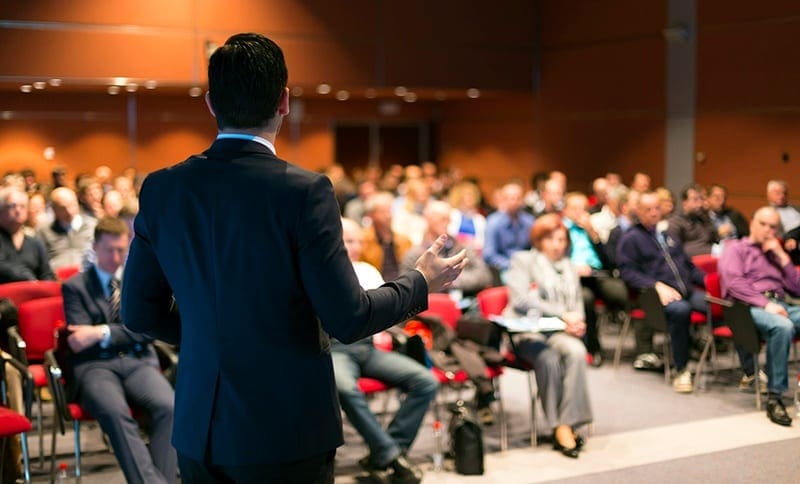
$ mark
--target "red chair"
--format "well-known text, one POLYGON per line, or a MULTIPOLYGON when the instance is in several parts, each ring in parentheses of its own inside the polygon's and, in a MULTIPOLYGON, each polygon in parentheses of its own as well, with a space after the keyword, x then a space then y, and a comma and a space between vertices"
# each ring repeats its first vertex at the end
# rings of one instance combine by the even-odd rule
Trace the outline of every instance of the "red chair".
MULTIPOLYGON (((19 434, 23 461, 23 475, 25 483, 29 483, 31 478, 27 434, 32 428, 30 419, 32 400, 32 379, 30 373, 24 364, 10 357, 3 356, 0 360, 0 400, 2 404, 0 408, 0 438, 7 439, 19 434), (23 393, 24 415, 8 407, 7 394, 7 383, 6 364, 10 364, 20 373, 23 393)), ((5 459, 0 459, 0 475, 4 475, 2 467, 5 459)))
POLYGON ((18 327, 13 327, 8 330, 12 352, 17 359, 27 366, 32 375, 37 405, 36 425, 39 436, 39 463, 40 467, 44 465, 42 418, 42 406, 41 389, 47 386, 48 382, 43 364, 46 351, 52 349, 55 345, 55 331, 64 324, 65 319, 62 296, 55 296, 28 300, 18 305, 19 318, 18 327))
POLYGON ((23 303, 30 300, 40 298, 57 296, 61 296, 61 283, 57 281, 20 281, 0 284, 0 298, 8 298, 18 307, 23 303))
POLYGON ((715 273, 718 272, 718 263, 719 259, 718 256, 710 254, 701 254, 701 255, 692 256, 691 260, 693 264, 707 274, 715 273))
MULTIPOLYGON (((697 390, 703 371, 706 361, 712 362, 716 360, 716 348, 714 344, 714 338, 720 338, 732 341, 733 336, 730 327, 721 323, 724 319, 724 312, 722 304, 725 303, 721 296, 720 275, 716 272, 710 272, 705 275, 704 281, 707 294, 706 299, 708 303, 707 318, 708 330, 711 337, 707 339, 700 357, 697 367, 695 381, 695 390, 697 390), (715 328, 714 323, 719 323, 715 328), (708 354, 711 353, 710 360, 708 354)), ((716 374, 716 369, 712 366, 712 372, 716 374)))
POLYGON ((71 276, 80 272, 81 267, 79 263, 75 265, 63 266, 55 270, 56 277, 60 281, 65 281, 71 277, 71 276))
MULTIPOLYGON (((532 367, 517 358, 513 352, 504 352, 505 362, 505 366, 525 372, 528 381, 530 404, 530 431, 531 447, 537 446, 536 415, 537 394, 535 379, 535 374, 532 367)), ((504 286, 486 288, 479 292, 476 297, 478 302, 479 311, 483 317, 488 319, 492 316, 500 316, 508 304, 509 294, 508 288, 504 286)), ((507 447, 507 430, 503 421, 503 427, 501 427, 501 447, 505 450, 504 444, 507 447)))

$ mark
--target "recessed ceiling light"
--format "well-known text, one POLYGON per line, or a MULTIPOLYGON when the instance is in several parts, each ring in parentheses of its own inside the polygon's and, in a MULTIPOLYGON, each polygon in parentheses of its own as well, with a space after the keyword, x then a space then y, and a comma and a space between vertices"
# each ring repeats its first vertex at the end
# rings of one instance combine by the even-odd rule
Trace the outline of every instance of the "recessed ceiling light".
POLYGON ((317 94, 326 95, 330 93, 332 89, 330 85, 325 83, 321 84, 319 84, 316 89, 317 94))
POLYGON ((340 101, 344 101, 348 99, 349 99, 350 95, 349 91, 345 90, 338 90, 336 94, 336 99, 340 101))
POLYGON ((107 90, 108 94, 113 95, 117 95, 119 92, 120 91, 120 87, 116 85, 110 85, 112 86, 108 86, 107 90))
POLYGON ((62 82, 62 79, 58 78, 53 78, 48 81, 51 87, 57 87, 61 86, 62 82))
POLYGON ((24 93, 29 93, 32 91, 33 87, 29 84, 24 84, 20 86, 20 91, 24 93))
POLYGON ((138 89, 138 84, 134 83, 128 83, 125 88, 127 92, 136 92, 138 89))
POLYGON ((46 85, 47 85, 46 82, 42 81, 37 81, 33 83, 33 87, 38 90, 42 90, 45 89, 46 85))
POLYGON ((480 97, 480 90, 476 88, 471 88, 467 90, 467 97, 472 98, 470 99, 475 99, 480 97))
POLYGON ((417 101, 418 97, 414 92, 408 91, 403 98, 405 102, 407 102, 412 103, 417 101))
POLYGON ((368 88, 365 92, 365 97, 368 99, 373 99, 377 97, 377 92, 376 90, 372 88, 368 88))
POLYGON ((406 95, 408 91, 407 87, 401 86, 397 86, 394 90, 394 94, 399 97, 402 97, 406 95))
POLYGON ((156 80, 147 80, 145 83, 145 88, 149 90, 155 89, 156 88, 158 84, 156 80))
POLYGON ((194 86, 190 88, 188 92, 191 97, 198 97, 202 95, 202 88, 198 86, 194 86))
POLYGON ((294 86, 291 91, 292 96, 297 97, 299 97, 303 95, 304 91, 304 89, 300 86, 294 86))
POLYGON ((124 77, 114 77, 111 84, 118 86, 125 86, 128 82, 128 78, 124 77))

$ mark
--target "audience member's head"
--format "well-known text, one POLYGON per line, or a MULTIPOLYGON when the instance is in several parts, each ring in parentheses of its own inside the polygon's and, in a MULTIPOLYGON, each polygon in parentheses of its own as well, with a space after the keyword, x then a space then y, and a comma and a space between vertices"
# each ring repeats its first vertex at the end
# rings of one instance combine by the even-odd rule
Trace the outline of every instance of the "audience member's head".
POLYGON ((640 192, 633 191, 628 189, 623 185, 614 191, 619 193, 619 214, 624 216, 631 220, 636 220, 637 218, 636 213, 639 200, 641 195, 640 192))
POLYGON ((363 241, 363 230, 359 224, 351 219, 346 218, 342 218, 343 240, 349 260, 353 262, 359 261, 361 256, 363 241))
POLYGON ((645 192, 640 194, 636 210, 637 217, 640 223, 647 228, 651 229, 655 227, 661 219, 660 201, 658 195, 654 192, 645 192))
POLYGON ((698 184, 689 184, 681 190, 681 202, 683 215, 700 215, 704 210, 704 190, 698 184))
POLYGON ((128 224, 118 218, 104 217, 100 219, 95 227, 93 248, 96 256, 96 263, 99 268, 107 273, 114 274, 125 261, 130 240, 128 224))
POLYGON ((609 186, 607 179, 603 177, 598 177, 593 181, 592 185, 592 189, 595 200, 596 205, 601 206, 605 204, 607 200, 608 196, 609 186))
POLYGON ((224 45, 215 50, 209 60, 208 71, 209 90, 206 98, 210 109, 215 116, 219 129, 257 129, 277 132, 283 116, 288 114, 288 93, 287 88, 288 72, 282 51, 279 46, 269 39, 261 35, 252 33, 236 34, 229 38, 224 45))
POLYGON ((45 196, 40 192, 31 193, 28 203, 28 216, 26 221, 26 225, 34 229, 46 222, 47 218, 47 212, 46 214, 47 206, 45 196))
POLYGON ((650 176, 642 172, 638 172, 634 174, 630 187, 633 191, 645 192, 650 190, 651 180, 650 176))
POLYGON ((65 167, 60 166, 53 169, 51 173, 52 178, 52 182, 53 188, 65 187, 68 186, 67 177, 67 171, 65 167))
POLYGON ((788 184, 783 180, 770 180, 767 184, 766 195, 768 203, 772 206, 777 207, 783 207, 788 205, 788 184))
POLYGON ((617 187, 609 188, 607 194, 606 205, 616 217, 622 214, 622 206, 628 198, 629 190, 624 186, 615 186, 617 187))
POLYGON ((442 235, 447 234, 447 230, 451 220, 451 207, 447 202, 435 200, 428 203, 425 209, 423 215, 427 224, 427 230, 430 237, 432 239, 442 235))
POLYGON ((543 211, 548 212, 556 211, 559 209, 564 197, 564 186, 559 180, 549 179, 545 184, 541 197, 545 207, 543 211))
POLYGON ((773 206, 766 206, 758 209, 754 214, 750 224, 750 231, 749 238, 753 243, 761 245, 768 241, 777 237, 777 234, 781 227, 781 220, 778 212, 773 206))
POLYGON ((0 227, 8 233, 13 234, 19 231, 24 225, 28 217, 28 196, 26 192, 16 187, 2 187, 0 190, 0 227))
POLYGON ((80 202, 89 207, 97 207, 102 203, 103 195, 103 191, 102 184, 93 177, 83 177, 76 185, 78 198, 80 202))
POLYGON ((530 181, 531 189, 535 191, 540 193, 544 190, 544 186, 545 182, 549 179, 549 173, 547 172, 540 171, 533 174, 530 181))
POLYGON ((567 234, 567 230, 560 216, 556 214, 546 214, 539 217, 531 228, 530 235, 531 245, 552 261, 557 261, 564 257, 569 247, 569 238, 567 234))
POLYGON ((58 187, 53 190, 50 195, 52 209, 55 218, 61 225, 69 225, 79 212, 79 206, 77 197, 71 189, 64 187, 58 187))
POLYGON ((94 173, 94 177, 98 183, 100 183, 101 187, 111 183, 112 172, 111 168, 105 165, 101 165, 96 168, 94 173))
POLYGON ((519 212, 523 205, 524 201, 524 191, 522 185, 517 182, 509 182, 502 186, 499 193, 498 208, 510 215, 514 216, 519 212))
POLYGON ((675 208, 675 201, 673 193, 665 187, 659 187, 655 189, 655 192, 658 196, 660 203, 660 208, 662 217, 666 218, 674 212, 675 208))
POLYGON ((567 186, 567 178, 566 174, 557 170, 555 170, 550 172, 549 176, 549 180, 554 180, 558 182, 561 186, 562 192, 566 192, 567 186))
POLYGON ((102 202, 102 208, 106 217, 118 217, 120 212, 124 205, 123 197, 117 190, 110 190, 103 195, 102 202))
POLYGON ((358 184, 358 197, 363 201, 367 200, 371 196, 377 192, 377 187, 374 181, 367 179, 358 184))
POLYGON ((481 199, 481 195, 480 190, 477 185, 469 181, 462 181, 452 187, 449 193, 449 201, 451 206, 463 212, 472 212, 478 209, 481 199))
POLYGON ((578 221, 585 216, 587 212, 588 202, 586 195, 580 192, 569 192, 564 198, 564 207, 562 213, 564 217, 574 221, 578 221))
POLYGON ((711 184, 707 191, 707 206, 709 210, 715 213, 721 213, 725 208, 727 197, 727 190, 723 185, 717 184, 711 184))
POLYGON ((391 230, 392 214, 392 206, 394 201, 394 197, 391 193, 385 192, 378 192, 365 201, 365 208, 366 214, 371 221, 373 227, 379 231, 386 231, 391 230))
POLYGON ((605 177, 610 188, 618 187, 619 186, 624 186, 622 182, 621 176, 617 173, 612 172, 608 172, 605 177))

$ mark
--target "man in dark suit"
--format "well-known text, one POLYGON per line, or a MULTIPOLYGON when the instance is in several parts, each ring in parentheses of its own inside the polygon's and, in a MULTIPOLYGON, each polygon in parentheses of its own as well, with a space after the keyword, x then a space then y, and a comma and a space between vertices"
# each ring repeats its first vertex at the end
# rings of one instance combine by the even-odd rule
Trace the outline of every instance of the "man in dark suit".
POLYGON ((427 294, 455 280, 466 262, 464 253, 445 259, 436 256, 445 242, 443 238, 421 257, 415 269, 369 292, 361 290, 343 245, 341 224, 332 186, 328 178, 300 168, 276 157, 274 141, 283 117, 289 113, 288 75, 281 48, 259 34, 240 34, 232 37, 210 57, 208 72, 210 89, 205 98, 218 124, 219 136, 207 151, 170 168, 153 173, 143 183, 123 292, 123 320, 130 329, 182 343, 176 390, 176 418, 173 436, 183 482, 333 482, 334 449, 343 443, 341 417, 334 382, 328 334, 347 344, 401 322, 427 307, 427 294), (173 293, 181 312, 179 318, 169 316, 168 309, 173 293))
POLYGON ((103 431, 109 435, 112 447, 128 483, 175 483, 177 472, 177 456, 170 443, 173 420, 174 392, 160 372, 157 358, 148 338, 129 332, 120 322, 120 282, 117 273, 126 256, 130 239, 128 227, 121 219, 103 218, 95 226, 94 245, 96 263, 85 272, 77 274, 64 283, 62 290, 66 318, 70 334, 67 341, 72 352, 70 357, 74 372, 74 382, 78 400, 98 421, 103 431), (131 415, 129 401, 146 412, 150 418, 150 442, 149 449, 142 439, 137 421, 131 415))

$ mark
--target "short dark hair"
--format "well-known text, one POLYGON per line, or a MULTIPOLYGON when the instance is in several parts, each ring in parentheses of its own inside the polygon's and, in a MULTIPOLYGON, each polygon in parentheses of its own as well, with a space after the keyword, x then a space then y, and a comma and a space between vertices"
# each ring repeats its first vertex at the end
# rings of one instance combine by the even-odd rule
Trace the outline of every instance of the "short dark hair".
POLYGON ((127 224, 122 219, 115 217, 104 217, 99 219, 95 227, 94 236, 95 243, 99 241, 103 234, 107 234, 115 237, 129 234, 129 229, 127 224))
POLYGON ((276 114, 282 93, 288 82, 288 73, 283 54, 279 46, 265 36, 254 33, 242 33, 230 37, 223 46, 219 47, 210 58, 208 69, 209 95, 219 128, 236 128, 243 129, 264 127, 276 114))
POLYGON ((685 186, 681 191, 680 196, 682 201, 686 201, 688 199, 690 191, 694 191, 701 195, 701 196, 705 194, 705 192, 699 184, 692 183, 685 186))

